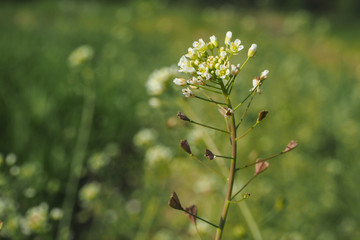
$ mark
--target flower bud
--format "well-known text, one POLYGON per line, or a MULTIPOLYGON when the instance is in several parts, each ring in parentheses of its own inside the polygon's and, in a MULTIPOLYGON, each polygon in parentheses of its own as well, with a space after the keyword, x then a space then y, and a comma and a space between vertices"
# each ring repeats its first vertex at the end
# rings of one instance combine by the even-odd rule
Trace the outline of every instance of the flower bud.
POLYGON ((185 151, 190 154, 192 154, 191 149, 187 140, 185 139, 186 140, 181 140, 180 143, 180 147, 185 151))
POLYGON ((214 35, 210 37, 210 41, 213 46, 217 48, 219 47, 219 46, 216 36, 214 36, 214 35))
POLYGON ((269 70, 265 70, 261 73, 260 78, 260 80, 264 80, 268 78, 269 72, 269 70))
POLYGON ((190 121, 190 119, 184 114, 180 112, 178 112, 177 116, 182 120, 186 121, 190 121))
POLYGON ((175 84, 179 86, 186 86, 187 85, 187 81, 183 78, 176 78, 173 80, 174 84, 175 84))
POLYGON ((248 56, 249 58, 253 57, 256 53, 257 49, 257 45, 256 44, 252 44, 248 51, 248 56))
POLYGON ((240 72, 240 64, 236 65, 238 66, 232 65, 231 66, 231 74, 235 76, 240 72))
POLYGON ((265 118, 268 113, 268 112, 269 111, 265 110, 263 111, 262 111, 259 113, 257 121, 259 122, 265 118))
POLYGON ((189 213, 185 213, 186 215, 193 224, 196 225, 196 217, 193 216, 197 216, 197 209, 196 205, 193 205, 187 208, 185 208, 185 211, 189 212, 189 213), (190 212, 192 214, 189 214, 190 212))
POLYGON ((255 172, 254 176, 256 176, 263 172, 264 171, 269 167, 269 163, 265 161, 262 161, 262 159, 257 159, 255 168, 255 172))
POLYGON ((171 195, 170 199, 168 203, 168 205, 172 208, 179 210, 184 210, 182 206, 181 205, 180 201, 176 193, 174 191, 171 195))
POLYGON ((205 156, 210 160, 212 160, 216 157, 210 150, 206 149, 205 152, 205 156))
POLYGON ((232 35, 232 32, 230 31, 229 30, 226 34, 225 40, 225 44, 228 46, 230 43, 232 35))
POLYGON ((296 148, 298 144, 297 141, 291 140, 288 144, 283 152, 285 152, 285 153, 290 151, 296 148))

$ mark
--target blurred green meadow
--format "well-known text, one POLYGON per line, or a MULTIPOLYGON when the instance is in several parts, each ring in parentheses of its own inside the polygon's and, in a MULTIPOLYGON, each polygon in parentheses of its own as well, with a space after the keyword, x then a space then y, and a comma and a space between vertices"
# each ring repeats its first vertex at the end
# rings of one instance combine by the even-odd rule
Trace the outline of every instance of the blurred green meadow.
MULTIPOLYGON (((220 134, 185 124, 176 118, 176 112, 182 111, 192 118, 212 125, 223 124, 218 110, 193 99, 183 99, 181 88, 173 86, 172 81, 178 74, 176 64, 195 40, 202 38, 206 41, 215 34, 221 43, 227 31, 232 31, 235 38, 240 38, 245 48, 235 59, 242 64, 246 59, 246 52, 252 43, 257 43, 258 51, 238 77, 235 87, 234 101, 240 101, 249 93, 253 77, 268 68, 271 74, 262 87, 263 93, 255 98, 245 123, 244 132, 256 119, 259 111, 267 109, 270 115, 238 145, 241 165, 280 152, 292 138, 300 142, 297 149, 272 161, 268 170, 248 186, 250 198, 232 207, 223 239, 250 239, 315 240, 360 239, 359 145, 360 139, 360 33, 358 16, 344 18, 334 14, 271 8, 243 8, 227 4, 208 6, 177 2, 173 4, 165 1, 91 2, 60 1, 56 2, 0 2, 0 219, 3 223, 0 239, 134 239, 138 240, 197 239, 195 229, 185 216, 167 206, 171 192, 176 191, 184 205, 197 204, 199 216, 218 223, 225 193, 221 179, 187 156, 178 146, 180 139, 188 139, 194 152, 201 157, 206 147, 218 147, 223 154, 229 153, 227 139, 220 134)), ((235 183, 238 188, 254 174, 252 168, 241 171, 235 183)), ((216 231, 198 222, 202 239, 211 239, 216 231)), ((209 164, 220 169, 227 169, 227 160, 217 159, 209 164)))

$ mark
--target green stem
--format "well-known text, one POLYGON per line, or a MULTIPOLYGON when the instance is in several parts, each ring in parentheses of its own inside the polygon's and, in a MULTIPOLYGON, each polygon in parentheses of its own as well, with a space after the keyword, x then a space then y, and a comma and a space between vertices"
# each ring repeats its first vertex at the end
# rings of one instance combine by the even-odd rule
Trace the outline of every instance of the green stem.
POLYGON ((247 113, 250 106, 252 102, 255 95, 255 91, 252 95, 252 96, 247 106, 247 107, 244 112, 239 122, 236 126, 236 129, 240 126, 247 113))
POLYGON ((210 87, 216 89, 221 90, 221 88, 208 84, 204 85, 208 87, 210 87))
POLYGON ((222 94, 222 92, 216 91, 205 87, 200 85, 196 85, 190 84, 190 86, 194 86, 201 89, 212 92, 218 94, 222 94))
POLYGON ((78 134, 77 140, 75 145, 74 152, 69 171, 69 176, 66 187, 66 192, 65 197, 62 208, 65 214, 59 224, 59 231, 56 239, 62 239, 70 233, 71 229, 71 222, 74 206, 78 195, 76 195, 83 167, 83 163, 85 159, 86 150, 88 142, 90 135, 94 112, 95 102, 95 92, 92 88, 92 79, 87 79, 89 81, 84 89, 84 101, 78 134))
POLYGON ((244 134, 237 138, 236 137, 236 141, 237 141, 244 137, 254 129, 259 123, 259 121, 257 121, 252 127, 247 130, 244 134))
POLYGON ((234 111, 240 107, 247 99, 255 93, 256 89, 256 88, 250 92, 245 99, 241 102, 233 109, 234 111))
POLYGON ((216 157, 230 159, 234 159, 232 157, 219 155, 213 155, 216 157))
POLYGON ((192 120, 189 121, 189 122, 197 125, 205 127, 211 129, 219 131, 225 133, 229 134, 230 132, 214 127, 210 126, 200 123, 196 122, 192 120))
POLYGON ((249 167, 255 165, 260 162, 264 162, 271 159, 283 154, 287 152, 282 151, 282 152, 276 154, 267 158, 259 160, 260 161, 256 161, 249 164, 247 164, 236 169, 236 171, 249 167))
POLYGON ((206 223, 216 228, 218 228, 218 226, 200 217, 197 217, 199 216, 193 214, 189 212, 184 209, 181 210, 188 214, 206 223))
POLYGON ((197 98, 201 100, 213 103, 222 105, 226 105, 226 103, 223 103, 215 101, 212 99, 208 99, 198 96, 194 96, 197 98))
POLYGON ((232 201, 241 191, 247 187, 247 185, 258 175, 255 175, 247 181, 242 188, 237 191, 231 198, 232 201))
MULTIPOLYGON (((219 226, 217 229, 215 240, 220 240, 222 237, 223 232, 225 225, 228 213, 231 197, 234 183, 236 164, 237 147, 236 136, 236 132, 235 117, 233 114, 231 117, 230 129, 231 133, 231 138, 232 156, 229 175, 227 191, 221 216, 219 226)), ((230 108, 232 108, 231 102, 228 95, 226 90, 222 82, 220 84, 221 88, 222 87, 225 99, 226 99, 227 105, 230 108)))

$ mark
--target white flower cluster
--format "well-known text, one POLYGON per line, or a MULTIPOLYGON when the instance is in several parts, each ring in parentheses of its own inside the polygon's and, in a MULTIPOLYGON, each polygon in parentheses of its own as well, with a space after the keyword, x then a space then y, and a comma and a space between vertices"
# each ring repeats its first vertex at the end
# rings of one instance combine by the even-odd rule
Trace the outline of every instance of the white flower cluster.
POLYGON ((38 206, 28 209, 24 218, 20 220, 21 230, 23 234, 28 235, 32 234, 33 233, 44 233, 48 231, 49 229, 48 216, 48 212, 49 208, 47 203, 43 202, 38 206))
MULTIPOLYGON (((226 32, 225 43, 225 47, 219 47, 218 41, 215 36, 211 36, 209 42, 205 43, 203 39, 194 42, 192 48, 188 48, 188 53, 182 56, 178 64, 180 68, 179 72, 183 72, 192 75, 192 78, 186 81, 184 78, 178 78, 174 79, 174 84, 181 86, 189 85, 194 88, 197 85, 205 85, 207 81, 228 80, 239 72, 240 65, 230 65, 230 57, 233 55, 237 55, 244 47, 238 38, 231 42, 232 32, 226 32), (215 49, 217 50, 217 54, 213 54, 215 49)), ((190 88, 187 88, 183 90, 183 94, 187 97, 195 97, 190 88)))
POLYGON ((164 67, 155 71, 151 73, 146 83, 146 86, 148 94, 152 96, 157 96, 162 94, 165 90, 169 80, 174 77, 177 72, 177 67, 175 66, 172 66, 168 67, 164 67))

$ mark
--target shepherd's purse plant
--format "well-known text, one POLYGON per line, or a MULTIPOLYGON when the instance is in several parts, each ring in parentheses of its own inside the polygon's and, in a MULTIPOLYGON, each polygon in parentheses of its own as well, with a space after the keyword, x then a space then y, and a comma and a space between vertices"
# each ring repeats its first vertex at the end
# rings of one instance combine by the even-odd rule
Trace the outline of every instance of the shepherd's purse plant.
POLYGON ((178 112, 177 117, 186 122, 216 131, 224 135, 224 139, 230 143, 230 151, 228 155, 221 155, 209 149, 205 149, 204 157, 208 160, 203 160, 193 154, 189 142, 185 139, 180 141, 180 146, 188 155, 207 167, 216 174, 220 175, 226 182, 226 192, 223 206, 220 212, 220 219, 217 224, 204 219, 197 215, 197 208, 195 205, 185 208, 183 207, 177 194, 173 192, 169 201, 169 206, 177 210, 183 211, 195 226, 197 220, 203 221, 216 229, 215 240, 222 239, 229 211, 232 204, 236 204, 248 198, 251 194, 245 193, 240 199, 238 194, 242 193, 249 183, 266 170, 269 166, 269 160, 293 150, 297 145, 297 141, 290 141, 285 149, 271 156, 264 158, 259 158, 255 161, 249 164, 239 166, 239 162, 237 158, 238 152, 238 142, 251 132, 267 116, 268 111, 264 110, 259 113, 256 121, 251 127, 238 134, 239 130, 255 96, 261 93, 260 87, 269 76, 269 71, 265 70, 252 79, 252 86, 247 95, 242 101, 234 104, 231 97, 236 83, 236 79, 250 59, 254 57, 257 51, 257 44, 252 44, 247 53, 247 58, 244 63, 235 65, 230 62, 233 56, 241 53, 244 48, 239 39, 232 40, 232 32, 228 31, 225 38, 225 46, 220 46, 218 40, 215 36, 211 36, 209 42, 205 42, 202 38, 194 42, 192 47, 188 48, 188 53, 182 56, 178 64, 179 71, 187 75, 187 77, 173 79, 174 84, 183 87, 182 92, 185 98, 190 98, 195 100, 204 101, 216 107, 225 120, 225 127, 219 126, 214 126, 192 120, 191 116, 187 116, 186 113, 178 112), (240 170, 251 167, 255 165, 255 171, 253 176, 239 189, 234 189, 234 181, 240 170), (209 160, 218 161, 229 161, 227 177, 221 173, 207 164, 209 160))

